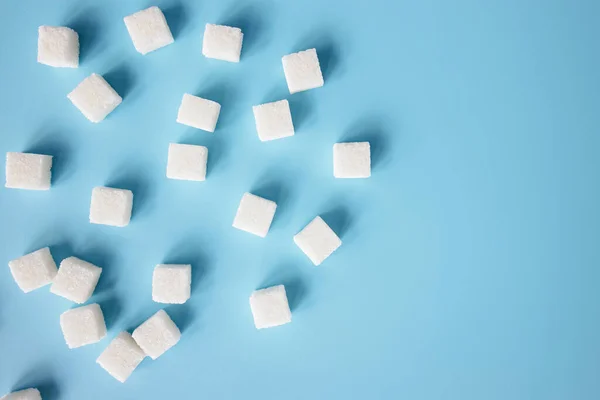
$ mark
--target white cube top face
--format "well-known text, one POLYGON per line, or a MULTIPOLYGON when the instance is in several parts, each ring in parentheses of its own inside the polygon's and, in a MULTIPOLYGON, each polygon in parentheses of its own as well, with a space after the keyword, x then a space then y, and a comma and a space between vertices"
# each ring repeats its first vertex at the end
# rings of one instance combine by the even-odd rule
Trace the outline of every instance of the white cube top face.
POLYGON ((78 108, 83 115, 89 120, 94 123, 98 123, 105 119, 123 100, 118 94, 106 81, 102 76, 94 73, 85 79, 67 96, 74 106, 78 108))
POLYGON ((57 273, 57 268, 54 260, 48 247, 33 252, 11 261, 9 261, 9 267, 12 275, 19 288, 25 293, 29 292, 49 284, 53 281, 57 273))
POLYGON ((38 48, 37 61, 39 63, 54 67, 71 68, 77 68, 79 65, 79 38, 77 32, 70 28, 66 27, 40 26, 38 29, 38 48))
POLYGON ((245 193, 242 198, 233 223, 233 227, 251 233, 260 237, 266 237, 274 217, 277 205, 275 202, 263 198, 249 193, 245 193))
POLYGON ((206 178, 208 149, 203 146, 171 143, 169 146, 166 176, 170 179, 193 181, 204 181, 206 178))
POLYGON ((324 86, 324 82, 316 50, 315 48, 287 55, 282 58, 284 72, 290 93, 295 93, 324 86))
POLYGON ((242 48, 243 34, 240 28, 226 26, 222 25, 206 24, 203 41, 203 47, 202 52, 205 57, 231 62, 239 62, 242 48))
POLYGON ((8 152, 6 155, 6 179, 5 186, 8 188, 32 190, 49 190, 51 186, 51 170, 53 157, 48 155, 44 155, 25 153, 8 152))
POLYGON ((129 333, 125 332, 121 332, 118 336, 114 338, 108 346, 97 359, 96 362, 113 377, 122 383, 124 383, 146 356, 144 352, 137 344, 129 333))
POLYGON ((53 281, 50 291, 55 294, 63 297, 78 304, 83 304, 91 297, 95 289, 103 269, 90 263, 75 257, 70 257, 65 259, 61 262, 58 272, 53 281))
POLYGON ((34 388, 30 388, 28 389, 22 390, 15 392, 10 393, 5 396, 1 397, 0 400, 42 400, 41 394, 38 389, 34 388))
POLYGON ((91 223, 120 227, 124 227, 129 224, 131 217, 133 202, 133 194, 130 190, 105 187, 97 187, 93 189, 92 194, 89 219, 91 223))
POLYGON ((268 103, 252 107, 255 119, 258 136, 261 141, 268 141, 288 137, 294 135, 294 128, 288 100, 282 100, 276 102, 268 103))
POLYGON ((178 111, 177 121, 178 123, 209 132, 214 132, 220 112, 221 106, 219 103, 185 93, 178 111))
POLYGON ((371 175, 371 167, 370 144, 369 142, 351 142, 349 143, 336 143, 333 148, 334 170, 334 178, 369 178, 371 175))
POLYGON ((103 314, 99 305, 94 303, 89 305, 71 309, 60 315, 60 323, 64 338, 69 348, 76 348, 91 344, 98 342, 106 336, 106 327, 103 314))
POLYGON ((153 273, 152 290, 152 297, 155 302, 167 304, 183 304, 190 298, 191 292, 191 278, 192 270, 191 265, 175 264, 162 264, 156 266, 153 273))
POLYGON ((179 329, 164 310, 160 310, 141 325, 133 331, 132 337, 144 352, 154 360, 159 357, 172 347, 180 340, 181 334, 179 329))
POLYGON ((148 53, 173 43, 174 39, 168 25, 165 16, 158 7, 154 6, 135 13, 124 18, 124 21, 135 48, 140 53, 144 55, 148 53))
POLYGON ((315 266, 319 265, 333 253, 343 243, 335 233, 325 222, 322 218, 318 216, 312 221, 300 232, 294 236, 294 241, 299 248, 308 256, 315 266))
POLYGON ((250 305, 254 320, 255 326, 258 329, 270 328, 286 324, 290 322, 292 317, 284 285, 279 285, 253 292, 250 298, 250 305))

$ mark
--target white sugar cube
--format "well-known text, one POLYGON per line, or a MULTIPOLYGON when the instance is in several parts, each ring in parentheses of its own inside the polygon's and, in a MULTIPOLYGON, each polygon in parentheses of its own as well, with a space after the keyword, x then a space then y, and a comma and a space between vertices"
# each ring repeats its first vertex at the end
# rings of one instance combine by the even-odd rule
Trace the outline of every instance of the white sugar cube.
POLYGON ((43 155, 27 153, 8 152, 6 155, 6 180, 5 187, 10 188, 36 190, 48 190, 51 186, 51 170, 53 157, 48 155, 43 155))
POLYGON ((22 390, 15 392, 10 393, 0 398, 0 400, 42 400, 41 394, 38 389, 34 388, 30 388, 28 389, 22 390))
POLYGON ((336 250, 342 243, 338 236, 335 233, 325 222, 320 216, 316 216, 301 232, 294 236, 294 241, 299 248, 307 255, 314 265, 318 266, 336 250))
POLYGON ((220 112, 221 106, 219 103, 185 93, 178 111, 177 122, 184 125, 210 132, 214 132, 220 112))
POLYGON ((294 93, 324 86, 324 82, 317 54, 315 48, 287 55, 282 58, 284 72, 290 93, 294 93))
POLYGON ((146 355, 128 332, 121 332, 118 336, 114 338, 108 346, 97 359, 96 362, 112 376, 119 381, 124 383, 142 361, 146 355))
POLYGON ((206 24, 203 41, 203 47, 202 52, 205 57, 217 59, 232 62, 239 62, 242 46, 243 34, 240 28, 226 26, 222 25, 206 24))
POLYGON ((123 100, 119 95, 106 81, 103 77, 94 73, 86 78, 71 92, 67 96, 74 106, 78 108, 83 115, 89 120, 94 123, 98 123, 105 119, 123 100))
POLYGON ((333 149, 334 171, 334 178, 368 178, 371 174, 371 169, 370 146, 369 142, 350 142, 348 143, 335 143, 333 149))
POLYGON ((60 264, 58 272, 53 281, 50 291, 53 293, 79 304, 85 303, 92 295, 100 277, 103 268, 101 268, 75 257, 70 257, 63 260, 60 264))
POLYGON ((166 177, 170 179, 197 181, 204 181, 206 177, 208 150, 205 146, 170 143, 169 146, 166 177))
POLYGON ((294 135, 294 128, 288 100, 282 100, 257 106, 253 106, 253 111, 255 119, 258 136, 261 141, 268 141, 282 138, 294 135))
POLYGON ((132 336, 136 342, 144 352, 154 360, 161 356, 165 352, 176 344, 180 340, 181 334, 179 329, 164 310, 160 310, 134 330, 132 336))
POLYGON ((133 194, 130 190, 105 187, 94 187, 92 194, 89 219, 91 223, 121 227, 127 226, 130 221, 133 203, 133 194))
POLYGON ((268 328, 282 325, 291 322, 292 317, 284 285, 279 285, 252 292, 250 299, 250 305, 254 320, 255 326, 258 329, 268 328))
POLYGON ((48 247, 33 252, 11 261, 9 261, 9 266, 12 276, 19 287, 23 292, 27 293, 51 283, 57 273, 57 268, 54 260, 48 247))
POLYGON ((156 266, 153 273, 152 290, 152 298, 154 302, 169 304, 183 304, 190 298, 191 292, 191 276, 192 272, 191 265, 175 264, 162 264, 156 266))
POLYGON ((253 234, 265 238, 268 232, 276 211, 277 203, 249 193, 245 193, 242 198, 233 223, 233 227, 253 234))
POLYGON ((124 18, 125 24, 136 50, 143 55, 168 45, 175 42, 164 15, 158 7, 153 6, 137 12, 124 18))
POLYGON ((66 27, 40 26, 38 29, 38 45, 37 62, 43 64, 54 67, 78 68, 79 62, 79 36, 73 29, 66 27))
POLYGON ((88 305, 71 309, 60 315, 60 323, 64 338, 68 347, 72 349, 98 342, 106 336, 106 327, 104 317, 101 309, 99 305, 95 303, 88 305))

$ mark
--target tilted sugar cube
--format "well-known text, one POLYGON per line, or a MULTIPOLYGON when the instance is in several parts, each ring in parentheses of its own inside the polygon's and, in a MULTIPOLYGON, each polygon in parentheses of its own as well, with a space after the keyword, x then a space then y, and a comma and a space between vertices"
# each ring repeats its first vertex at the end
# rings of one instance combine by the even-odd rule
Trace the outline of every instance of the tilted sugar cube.
POLYGON ((159 357, 176 344, 180 340, 181 334, 179 329, 164 310, 160 310, 135 329, 132 336, 136 342, 144 352, 154 360, 159 357))
POLYGON ((120 382, 124 383, 142 361, 146 355, 128 332, 121 332, 118 336, 114 338, 108 346, 96 360, 97 363, 112 376, 120 382))
POLYGON ((350 142, 348 143, 336 143, 333 148, 334 170, 334 178, 368 178, 371 174, 371 167, 370 146, 369 142, 350 142))
POLYGON ((280 285, 258 290, 253 292, 250 298, 250 305, 254 320, 255 326, 258 329, 268 328, 282 325, 291 322, 292 317, 284 285, 280 285))
POLYGON ((169 304, 183 304, 190 298, 191 292, 191 276, 192 272, 191 265, 177 264, 162 264, 156 266, 153 273, 152 290, 152 298, 154 302, 169 304))
POLYGON ((282 100, 256 106, 252 106, 258 135, 261 141, 268 141, 282 138, 294 135, 294 128, 288 100, 282 100))
POLYGON ((290 93, 294 93, 324 86, 324 82, 317 54, 315 48, 287 55, 282 58, 284 72, 290 93))
POLYGON ((124 18, 125 24, 136 50, 143 55, 173 43, 174 39, 170 30, 163 12, 156 6, 151 7, 137 12, 124 18))
POLYGON ((79 64, 79 37, 77 32, 70 28, 66 27, 40 26, 38 29, 38 45, 37 62, 43 64, 54 67, 78 68, 79 64))
POLYGON ((71 309, 60 315, 60 323, 64 338, 68 347, 72 349, 98 342, 106 336, 106 327, 103 313, 99 305, 95 303, 88 305, 71 309))
POLYGON ((101 268, 75 257, 70 257, 63 260, 60 264, 58 272, 53 281, 50 291, 53 293, 79 304, 85 303, 92 295, 100 277, 103 268, 101 268))
POLYGON ((170 143, 169 145, 167 167, 166 176, 170 179, 197 181, 204 181, 206 177, 208 150, 205 146, 170 143))
POLYGON ((214 132, 220 112, 221 106, 219 103, 185 93, 178 111, 177 122, 184 125, 210 132, 214 132))
POLYGON ((6 180, 5 187, 10 188, 36 190, 48 190, 51 186, 51 171, 53 156, 27 153, 8 152, 6 155, 6 180))
POLYGON ((294 241, 299 248, 308 256, 315 266, 319 265, 335 251, 342 243, 338 236, 335 233, 325 222, 320 216, 316 216, 301 232, 294 236, 294 241))
POLYGON ((86 78, 71 92, 67 96, 74 106, 78 108, 83 115, 89 120, 94 123, 98 123, 105 119, 123 100, 119 95, 106 81, 103 77, 94 73, 86 78))
POLYGON ((130 221, 133 203, 133 194, 130 190, 105 187, 96 187, 92 190, 92 194, 89 219, 91 223, 121 227, 127 226, 130 221))
POLYGON ((249 193, 245 193, 242 198, 233 223, 233 227, 253 234, 265 238, 268 232, 276 211, 277 203, 249 193))
POLYGON ((9 266, 12 276, 19 287, 23 292, 27 293, 51 283, 57 273, 57 268, 49 248, 45 247, 16 259, 9 262, 9 266))
POLYGON ((242 46, 243 34, 240 28, 226 26, 222 25, 206 24, 203 40, 203 47, 202 52, 205 57, 217 59, 232 62, 239 62, 242 46))
POLYGON ((38 389, 34 388, 30 388, 28 389, 22 390, 15 392, 10 393, 0 398, 0 400, 42 400, 41 394, 38 389))

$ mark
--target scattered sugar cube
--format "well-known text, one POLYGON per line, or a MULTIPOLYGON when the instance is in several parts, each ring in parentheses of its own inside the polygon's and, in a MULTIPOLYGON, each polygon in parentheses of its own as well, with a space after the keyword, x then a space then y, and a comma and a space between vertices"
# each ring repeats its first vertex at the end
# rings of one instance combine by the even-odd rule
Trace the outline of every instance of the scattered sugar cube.
POLYGON ((112 376, 123 384, 126 381, 136 368, 142 361, 146 355, 128 332, 121 332, 118 336, 114 338, 108 346, 97 359, 96 362, 112 376))
POLYGON ((60 263, 60 267, 57 274, 54 279, 50 291, 53 293, 79 304, 85 303, 92 295, 99 280, 102 269, 90 263, 75 257, 70 257, 65 259, 60 263))
POLYGON ((127 226, 130 221, 133 203, 133 194, 130 190, 105 187, 94 187, 92 194, 89 219, 91 223, 121 227, 127 226))
POLYGON ((268 141, 282 138, 294 135, 294 128, 289 104, 287 100, 283 100, 256 106, 252 106, 255 119, 258 136, 261 141, 268 141))
POLYGON ((6 155, 6 180, 5 187, 10 188, 36 190, 49 190, 51 186, 51 170, 53 157, 48 155, 43 155, 27 153, 8 152, 6 155))
POLYGON ((0 400, 42 400, 41 394, 38 389, 34 388, 30 388, 23 390, 19 391, 10 393, 0 398, 0 400))
POLYGON ((195 181, 204 181, 206 177, 208 150, 205 146, 171 143, 169 145, 166 178, 173 179, 195 181))
POLYGON ((80 111, 87 119, 94 123, 98 123, 105 119, 123 100, 118 94, 106 81, 103 77, 94 73, 83 80, 67 97, 80 111))
POLYGON ((60 315, 60 323, 64 338, 68 347, 72 349, 98 342, 106 336, 106 327, 103 313, 99 305, 96 303, 71 309, 60 315))
POLYGON ((12 276, 19 287, 23 292, 27 293, 51 283, 57 273, 57 268, 49 248, 45 247, 16 259, 9 262, 9 266, 12 276))
POLYGON ((168 45, 175 42, 164 15, 158 7, 153 6, 137 12, 124 18, 124 21, 135 48, 140 53, 144 55, 148 53, 168 45))
POLYGON ((335 233, 325 222, 320 216, 316 216, 301 232, 294 236, 294 241, 299 248, 308 256, 315 266, 319 265, 335 251, 342 243, 338 236, 335 233))
POLYGON ((191 292, 191 276, 192 272, 191 265, 175 264, 162 264, 156 266, 153 273, 152 290, 152 297, 154 302, 169 304, 183 304, 190 298, 191 292))
POLYGON ((291 313, 284 285, 279 285, 260 290, 254 291, 250 297, 250 305, 254 320, 255 326, 258 329, 268 328, 282 325, 291 322, 291 313))
POLYGON ((38 29, 38 47, 37 62, 43 64, 54 67, 78 68, 79 64, 79 37, 77 32, 70 28, 66 27, 40 26, 38 29))
POLYGON ((181 334, 179 329, 164 310, 160 310, 134 330, 132 336, 136 342, 144 352, 154 360, 161 356, 165 352, 176 344, 180 340, 181 334))
POLYGON ((265 238, 268 232, 276 211, 277 203, 249 193, 245 193, 242 198, 233 223, 233 227, 253 234, 265 238))
POLYGON ((217 59, 232 62, 239 62, 242 46, 243 34, 240 28, 226 26, 222 25, 206 24, 203 41, 203 47, 202 52, 205 57, 217 59))
POLYGON ((221 106, 219 103, 185 93, 183 96, 181 104, 179 108, 176 122, 185 125, 210 132, 214 132, 220 112, 221 106))
POLYGON ((317 54, 316 49, 313 48, 284 56, 282 60, 285 75, 289 90, 291 94, 323 86, 324 82, 317 54))
POLYGON ((350 143, 336 143, 333 148, 334 168, 334 178, 369 178, 371 174, 370 142, 352 142, 350 143))

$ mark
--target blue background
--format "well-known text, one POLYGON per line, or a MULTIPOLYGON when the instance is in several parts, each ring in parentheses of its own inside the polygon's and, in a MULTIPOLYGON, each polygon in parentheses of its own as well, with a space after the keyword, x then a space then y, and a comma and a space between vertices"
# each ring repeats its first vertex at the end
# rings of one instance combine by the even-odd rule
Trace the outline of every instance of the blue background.
POLYGON ((600 399, 600 189, 599 185, 600 57, 598 50, 600 2, 592 0, 254 1, 159 1, 177 40, 174 44, 143 57, 135 51, 121 18, 150 5, 147 0, 64 1, 4 0, 0 28, 0 151, 33 151, 55 155, 53 187, 48 193, 0 189, 0 344, 0 392, 37 385, 46 399, 167 399, 171 398, 242 399, 600 399), (101 303, 110 333, 101 343, 73 350, 67 349, 59 327, 59 315, 73 305, 43 288, 26 295, 20 292, 6 266, 9 260, 49 245, 57 262, 71 254, 105 267, 93 301, 101 303), (133 329, 162 306, 151 301, 151 275, 155 263, 184 262, 194 265, 193 295, 186 305, 165 307, 184 332, 180 343, 155 362, 147 358, 123 386, 95 364, 95 359, 119 331, 133 329), (67 101, 66 94, 92 72, 103 74, 125 100, 102 124, 91 124, 67 101), (81 67, 76 70, 52 68, 35 63, 38 25, 71 25, 81 36, 81 67), (122 229, 88 224, 91 189, 100 185, 127 187, 136 194, 132 224, 122 229), (293 322, 285 327, 256 331, 247 300, 256 288, 285 283, 293 310, 293 322), (344 245, 320 267, 314 267, 293 243, 292 236, 319 213, 341 235, 344 245), (325 74, 325 87, 289 96, 280 56, 316 46, 325 74), (332 176, 332 144, 349 139, 370 140, 373 148, 373 176, 366 180, 335 180, 332 176), (200 144, 209 147, 208 179, 202 183, 169 180, 164 176, 169 142, 200 144), (262 144, 255 133, 251 105, 289 98, 298 134, 292 138, 262 144), (245 190, 271 198, 279 204, 273 227, 265 240, 231 228, 231 222, 245 190), (230 64, 201 56, 202 31, 206 22, 239 25, 245 33, 241 64, 230 64), (174 122, 184 91, 221 102, 223 110, 214 135, 174 122))

